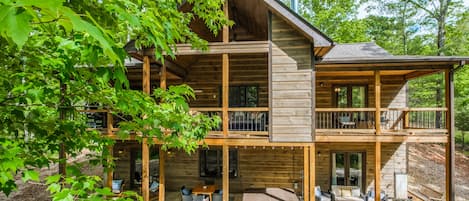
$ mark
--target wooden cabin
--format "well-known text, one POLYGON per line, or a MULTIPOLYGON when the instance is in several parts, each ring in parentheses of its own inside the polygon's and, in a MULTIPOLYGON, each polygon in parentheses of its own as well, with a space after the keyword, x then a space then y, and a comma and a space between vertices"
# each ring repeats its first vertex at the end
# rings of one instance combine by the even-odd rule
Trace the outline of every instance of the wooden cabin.
MULTIPOLYGON (((126 180, 126 188, 139 189, 145 200, 153 199, 164 200, 166 192, 179 192, 181 186, 192 187, 202 184, 215 184, 223 193, 223 200, 228 201, 232 195, 267 188, 290 189, 306 201, 314 200, 314 187, 319 186, 324 191, 330 190, 332 185, 357 186, 363 194, 373 189, 393 197, 402 192, 394 192, 398 182, 408 182, 396 175, 405 175, 407 170, 406 143, 443 143, 447 146, 446 169, 446 200, 454 199, 454 104, 453 73, 454 69, 465 64, 469 57, 393 56, 374 43, 338 44, 306 21, 278 0, 227 0, 223 9, 235 23, 232 28, 224 27, 221 35, 213 36, 200 20, 193 20, 192 29, 209 42, 207 51, 194 50, 188 44, 179 44, 175 58, 166 57, 164 62, 155 60, 152 47, 139 52, 129 46, 128 53, 140 61, 128 68, 128 77, 132 88, 149 92, 151 88, 188 83, 195 91, 197 99, 190 102, 192 110, 222 117, 222 125, 210 132, 204 142, 209 148, 202 147, 190 155, 178 150, 161 151, 158 145, 150 147, 133 140, 120 140, 112 147, 117 168, 106 176, 109 181, 116 178, 126 180), (445 72, 445 106, 440 108, 409 108, 407 104, 407 80, 438 72, 445 72), (160 187, 156 193, 150 193, 148 183, 157 179, 160 187)), ((180 9, 186 9, 191 5, 183 5, 180 9)))

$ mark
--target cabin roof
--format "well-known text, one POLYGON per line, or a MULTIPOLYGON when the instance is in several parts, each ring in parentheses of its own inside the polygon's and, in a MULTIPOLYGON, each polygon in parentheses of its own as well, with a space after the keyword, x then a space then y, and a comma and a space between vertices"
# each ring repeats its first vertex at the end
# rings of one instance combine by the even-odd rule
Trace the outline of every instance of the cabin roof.
POLYGON ((384 49, 373 42, 369 42, 367 43, 361 43, 339 44, 335 45, 323 58, 318 64, 368 64, 391 63, 415 63, 442 62, 446 62, 464 64, 469 62, 469 57, 465 56, 419 56, 403 55, 395 56, 391 54, 384 49))
POLYGON ((264 2, 267 6, 269 10, 278 15, 285 20, 299 31, 308 38, 313 41, 315 47, 325 47, 334 46, 334 41, 325 34, 305 20, 305 19, 289 8, 284 4, 278 0, 264 0, 264 2))

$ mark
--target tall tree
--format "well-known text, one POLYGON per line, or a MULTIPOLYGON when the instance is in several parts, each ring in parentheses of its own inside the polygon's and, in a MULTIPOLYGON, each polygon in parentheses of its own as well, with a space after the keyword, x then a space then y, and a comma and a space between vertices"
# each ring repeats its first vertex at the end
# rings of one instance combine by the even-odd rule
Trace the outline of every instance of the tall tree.
MULTIPOLYGON (((197 141, 202 140, 210 129, 218 124, 218 119, 211 119, 203 115, 194 115, 189 112, 186 100, 195 96, 193 92, 188 86, 176 86, 165 90, 157 89, 150 95, 127 89, 128 83, 125 74, 124 60, 127 56, 123 47, 128 40, 134 40, 137 48, 154 46, 156 59, 162 58, 164 52, 172 54, 174 45, 178 42, 190 43, 197 48, 202 48, 207 44, 193 32, 189 26, 191 20, 197 17, 203 20, 209 29, 216 34, 224 25, 230 25, 221 8, 224 0, 166 0, 162 1, 144 0, 88 0, 84 1, 64 0, 33 1, 29 0, 0 0, 0 58, 0 128, 0 191, 8 195, 16 188, 15 177, 19 172, 24 180, 39 180, 37 169, 58 162, 57 153, 63 144, 67 153, 73 156, 78 154, 85 148, 105 155, 97 154, 92 156, 91 161, 100 162, 108 157, 105 147, 113 143, 98 132, 87 130, 87 116, 78 111, 90 104, 110 110, 116 114, 128 117, 126 122, 121 123, 120 135, 124 137, 132 132, 139 132, 142 137, 156 138, 164 142, 164 146, 180 148, 189 152, 194 150, 197 145, 197 141), (177 9, 182 2, 194 5, 190 11, 181 12, 177 9)), ((110 189, 97 189, 99 177, 90 177, 82 175, 75 166, 67 166, 67 176, 56 175, 48 178, 46 182, 55 200, 100 200, 110 193, 110 189)))
POLYGON ((433 23, 436 23, 437 31, 437 35, 436 39, 437 49, 436 54, 440 56, 444 54, 445 50, 446 36, 446 27, 451 13, 455 13, 456 9, 462 7, 462 1, 454 0, 407 0, 417 8, 418 8, 424 12, 427 19, 433 20, 433 23))

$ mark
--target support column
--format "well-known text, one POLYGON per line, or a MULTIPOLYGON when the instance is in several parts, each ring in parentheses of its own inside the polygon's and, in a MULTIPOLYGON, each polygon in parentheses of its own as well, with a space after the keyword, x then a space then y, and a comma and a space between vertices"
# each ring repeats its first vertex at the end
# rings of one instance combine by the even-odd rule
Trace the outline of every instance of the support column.
POLYGON ((375 145, 375 189, 375 200, 380 200, 380 194, 381 190, 380 188, 381 170, 381 142, 376 142, 375 145))
MULTIPOLYGON (((148 140, 145 136, 142 140, 142 188, 141 186, 142 192, 142 196, 144 201, 149 201, 149 181, 150 183, 149 176, 149 151, 148 140)), ((150 59, 148 56, 144 56, 143 63, 142 84, 143 88, 143 92, 147 94, 150 94, 150 59)))
POLYGON ((447 109, 446 118, 446 128, 448 131, 448 141, 446 144, 446 151, 445 149, 446 159, 446 192, 445 196, 447 201, 455 201, 454 182, 455 153, 454 122, 454 79, 453 70, 445 70, 445 91, 446 101, 445 99, 447 109))
MULTIPOLYGON (((166 153, 160 146, 159 155, 159 201, 164 201, 165 199, 165 165, 166 153)), ((162 68, 161 66, 160 79, 160 88, 165 89, 167 88, 167 82, 166 84, 167 76, 167 69, 166 64, 163 64, 162 68)))
POLYGON ((309 170, 310 178, 309 176, 310 190, 311 200, 315 200, 315 185, 316 187, 315 178, 316 180, 315 173, 315 149, 315 143, 312 143, 311 148, 310 146, 309 157, 310 158, 309 165, 310 166, 309 170))
MULTIPOLYGON (((229 115, 228 111, 229 103, 229 55, 227 54, 223 54, 222 57, 222 119, 223 133, 224 137, 228 137, 229 119, 229 115)), ((224 25, 222 34, 223 38, 223 43, 228 44, 229 42, 229 27, 226 25, 224 25)), ((227 18, 229 18, 229 13, 228 0, 225 0, 223 6, 224 13, 227 18)))
POLYGON ((375 78, 375 123, 376 135, 380 135, 381 133, 381 82, 380 71, 376 71, 374 72, 375 78))
POLYGON ((310 201, 310 173, 309 175, 310 167, 309 154, 310 148, 307 146, 305 146, 304 149, 304 167, 303 174, 304 172, 303 179, 303 191, 304 201, 310 201))
POLYGON ((165 199, 165 163, 166 155, 165 151, 160 148, 159 153, 159 201, 164 201, 165 199))
MULTIPOLYGON (((111 111, 108 111, 107 114, 107 135, 109 136, 113 135, 113 117, 111 111)), ((106 187, 108 187, 111 189, 112 189, 113 171, 114 170, 110 168, 107 170, 107 174, 106 187)), ((107 159, 107 161, 108 165, 112 163, 113 153, 113 145, 111 145, 107 147, 108 149, 109 155, 107 159)))
POLYGON ((229 201, 229 146, 227 145, 223 145, 223 179, 223 189, 223 201, 229 201))

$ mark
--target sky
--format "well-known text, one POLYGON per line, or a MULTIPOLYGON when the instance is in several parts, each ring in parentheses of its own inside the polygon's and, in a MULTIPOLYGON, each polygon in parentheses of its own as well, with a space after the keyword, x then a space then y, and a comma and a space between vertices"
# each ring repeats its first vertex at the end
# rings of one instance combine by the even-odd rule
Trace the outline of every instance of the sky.
MULTIPOLYGON (((368 14, 371 14, 366 11, 366 7, 369 5, 364 5, 359 8, 358 18, 363 19, 361 18, 365 18, 368 14)), ((465 7, 469 8, 469 0, 463 0, 463 3, 465 7)))

